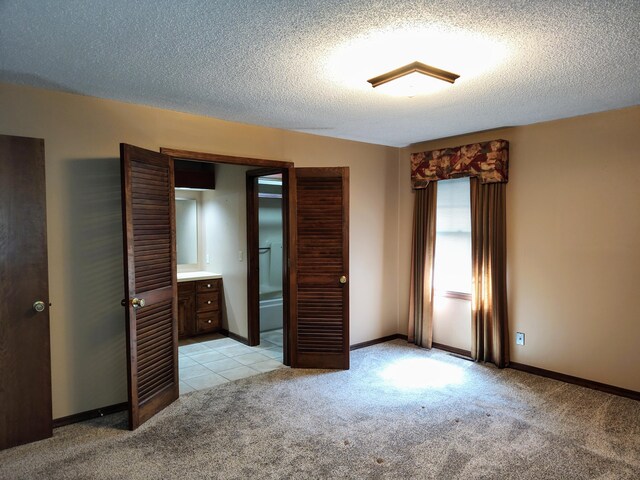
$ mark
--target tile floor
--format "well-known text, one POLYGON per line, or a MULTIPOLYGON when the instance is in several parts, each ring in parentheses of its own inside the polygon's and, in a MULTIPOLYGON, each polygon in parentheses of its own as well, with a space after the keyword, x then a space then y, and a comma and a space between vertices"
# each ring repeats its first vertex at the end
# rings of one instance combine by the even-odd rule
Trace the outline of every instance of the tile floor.
POLYGON ((282 363, 282 329, 261 333, 260 345, 255 347, 249 347, 228 337, 218 334, 197 337, 181 341, 179 345, 179 364, 180 394, 208 388, 230 381, 237 380, 284 367, 282 363))

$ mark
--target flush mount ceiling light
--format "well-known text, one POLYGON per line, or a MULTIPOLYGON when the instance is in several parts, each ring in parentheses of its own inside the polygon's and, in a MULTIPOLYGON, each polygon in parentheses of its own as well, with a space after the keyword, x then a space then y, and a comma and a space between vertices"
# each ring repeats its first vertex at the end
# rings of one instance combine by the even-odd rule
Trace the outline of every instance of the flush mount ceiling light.
MULTIPOLYGON (((509 57, 511 50, 509 45, 487 36, 447 25, 433 25, 428 26, 412 25, 404 25, 369 31, 345 40, 334 47, 324 61, 324 74, 328 81, 352 92, 359 92, 364 95, 371 95, 372 86, 366 79, 376 80, 384 72, 390 72, 400 66, 410 64, 417 60, 426 65, 437 66, 436 71, 443 70, 461 76, 454 84, 471 84, 478 77, 495 71, 509 57)), ((416 95, 431 94, 451 88, 451 83, 416 71, 374 87, 376 94, 410 97, 416 95)))
POLYGON ((397 79, 416 73, 424 75, 453 84, 460 76, 450 72, 427 65, 421 62, 416 61, 407 65, 367 80, 374 88, 397 79))

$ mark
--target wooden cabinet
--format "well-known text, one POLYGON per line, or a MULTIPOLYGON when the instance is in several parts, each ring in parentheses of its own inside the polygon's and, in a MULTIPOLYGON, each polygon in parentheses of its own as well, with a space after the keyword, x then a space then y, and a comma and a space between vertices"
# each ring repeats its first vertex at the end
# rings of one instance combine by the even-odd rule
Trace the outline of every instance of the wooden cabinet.
POLYGON ((190 336, 192 329, 191 324, 195 314, 195 289, 194 282, 183 282, 178 284, 178 335, 180 339, 190 336))
POLYGON ((208 279, 204 280, 182 282, 178 283, 178 333, 180 339, 187 338, 196 335, 215 332, 221 330, 222 284, 222 279, 208 279))

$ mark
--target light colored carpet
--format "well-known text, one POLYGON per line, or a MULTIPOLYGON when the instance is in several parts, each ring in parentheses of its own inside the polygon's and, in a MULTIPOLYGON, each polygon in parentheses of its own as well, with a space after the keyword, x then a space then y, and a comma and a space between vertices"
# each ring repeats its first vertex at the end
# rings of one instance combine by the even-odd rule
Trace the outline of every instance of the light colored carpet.
POLYGON ((431 478, 598 479, 640 479, 640 402, 626 399, 508 369, 501 370, 467 361, 436 350, 425 351, 398 340, 352 352, 352 370, 343 372, 283 369, 186 395, 135 432, 125 431, 126 415, 120 414, 57 429, 52 439, 0 452, 0 479, 198 479, 313 478, 408 479, 431 478))

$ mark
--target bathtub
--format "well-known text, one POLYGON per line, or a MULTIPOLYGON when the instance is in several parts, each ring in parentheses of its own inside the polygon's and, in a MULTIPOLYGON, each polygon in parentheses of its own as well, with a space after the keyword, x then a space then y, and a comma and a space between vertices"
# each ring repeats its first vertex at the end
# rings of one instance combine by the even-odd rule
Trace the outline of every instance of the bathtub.
POLYGON ((284 328, 283 327, 283 300, 280 291, 280 296, 272 298, 262 298, 260 301, 260 332, 284 328))

